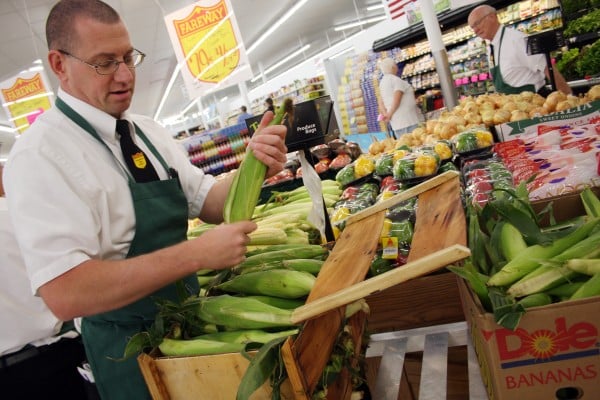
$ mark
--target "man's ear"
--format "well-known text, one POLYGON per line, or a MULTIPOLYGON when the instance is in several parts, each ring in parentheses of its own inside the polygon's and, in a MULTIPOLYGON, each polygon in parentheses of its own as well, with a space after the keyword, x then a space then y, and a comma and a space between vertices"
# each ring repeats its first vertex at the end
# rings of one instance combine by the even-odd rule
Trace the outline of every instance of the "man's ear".
POLYGON ((65 56, 57 50, 50 50, 48 54, 48 62, 51 68, 54 73, 58 78, 58 79, 62 81, 65 75, 66 71, 65 56))

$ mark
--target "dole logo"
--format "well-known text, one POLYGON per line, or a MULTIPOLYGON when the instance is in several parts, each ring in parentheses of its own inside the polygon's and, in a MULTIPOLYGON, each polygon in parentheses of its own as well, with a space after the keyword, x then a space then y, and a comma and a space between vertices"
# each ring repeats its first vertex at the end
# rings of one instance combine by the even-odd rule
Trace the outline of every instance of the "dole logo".
POLYGON ((555 320, 555 327, 554 331, 549 329, 539 329, 531 332, 518 328, 514 331, 504 328, 493 331, 484 331, 483 336, 488 341, 495 335, 500 360, 503 361, 525 357, 533 357, 537 359, 544 359, 549 358, 561 352, 565 352, 569 350, 580 350, 589 349, 597 346, 598 338, 598 331, 595 325, 587 322, 577 322, 568 327, 564 317, 560 317, 555 320))

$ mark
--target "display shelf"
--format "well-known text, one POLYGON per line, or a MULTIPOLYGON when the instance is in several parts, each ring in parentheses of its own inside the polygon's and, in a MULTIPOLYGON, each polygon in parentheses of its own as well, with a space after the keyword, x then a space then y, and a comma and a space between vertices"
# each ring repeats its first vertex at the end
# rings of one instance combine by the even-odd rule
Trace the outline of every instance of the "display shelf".
POLYGON ((249 138, 247 134, 248 132, 245 124, 237 124, 225 128, 192 136, 181 141, 182 145, 186 150, 191 163, 200 168, 206 173, 214 175, 227 172, 238 167, 244 156, 245 151, 249 138))

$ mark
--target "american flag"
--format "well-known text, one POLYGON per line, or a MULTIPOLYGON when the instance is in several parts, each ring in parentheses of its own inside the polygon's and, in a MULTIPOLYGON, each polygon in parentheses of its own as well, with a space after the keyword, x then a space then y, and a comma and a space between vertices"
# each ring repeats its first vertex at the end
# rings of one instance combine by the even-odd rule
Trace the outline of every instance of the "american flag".
POLYGON ((414 2, 417 0, 388 0, 386 5, 389 13, 392 20, 402 17, 406 12, 405 7, 412 2, 414 2))

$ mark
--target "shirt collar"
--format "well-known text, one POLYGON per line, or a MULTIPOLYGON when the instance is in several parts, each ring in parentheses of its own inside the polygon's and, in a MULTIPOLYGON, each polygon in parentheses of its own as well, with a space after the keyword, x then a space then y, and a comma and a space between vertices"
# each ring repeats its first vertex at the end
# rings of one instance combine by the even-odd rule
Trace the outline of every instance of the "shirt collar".
POLYGON ((492 40, 491 39, 491 44, 494 46, 498 47, 498 45, 499 45, 502 32, 504 26, 503 25, 499 25, 499 27, 492 40))
MULTIPOLYGON (((116 130, 116 118, 69 94, 65 91, 59 88, 58 95, 62 100, 84 118, 94 129, 103 140, 113 143, 117 143, 118 141, 116 130)), ((128 111, 121 118, 131 121, 128 111)))

